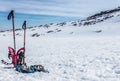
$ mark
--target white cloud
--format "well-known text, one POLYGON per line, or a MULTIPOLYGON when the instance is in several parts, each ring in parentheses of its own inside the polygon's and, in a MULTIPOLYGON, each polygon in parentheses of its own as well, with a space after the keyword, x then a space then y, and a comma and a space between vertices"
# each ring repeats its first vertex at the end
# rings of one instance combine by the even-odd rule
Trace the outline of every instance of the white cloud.
POLYGON ((17 12, 21 13, 34 14, 44 14, 51 15, 68 16, 81 16, 79 17, 87 16, 89 15, 97 12, 103 10, 114 8, 120 5, 120 0, 0 0, 0 11, 11 11, 9 10, 13 9, 17 12))

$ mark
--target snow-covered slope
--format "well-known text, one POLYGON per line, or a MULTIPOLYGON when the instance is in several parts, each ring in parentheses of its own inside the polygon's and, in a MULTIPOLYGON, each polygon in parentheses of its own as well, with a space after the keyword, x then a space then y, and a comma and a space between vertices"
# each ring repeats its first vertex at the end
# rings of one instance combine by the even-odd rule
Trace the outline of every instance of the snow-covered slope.
MULTIPOLYGON (((34 64, 40 64, 44 65, 46 69, 48 69, 50 73, 42 73, 37 72, 32 74, 24 74, 17 72, 13 69, 7 69, 7 67, 11 67, 12 66, 7 66, 0 63, 0 81, 120 81, 120 35, 120 21, 119 23, 120 16, 118 16, 119 12, 114 12, 108 15, 110 15, 115 14, 113 15, 115 16, 108 19, 103 22, 92 25, 87 26, 81 25, 81 27, 77 26, 72 26, 69 21, 66 25, 60 26, 54 24, 49 27, 39 27, 27 29, 26 51, 26 62, 28 66, 34 64)), ((0 54, 1 55, 0 59, 3 59, 9 62, 11 61, 7 58, 8 51, 7 47, 9 46, 13 46, 13 41, 12 32, 8 31, 4 32, 0 32, 0 54)), ((16 33, 17 49, 21 48, 23 45, 23 30, 17 30, 16 33)))
POLYGON ((86 19, 75 21, 77 22, 71 22, 71 25, 76 26, 85 26, 92 25, 105 21, 115 17, 120 17, 120 7, 110 10, 102 11, 101 12, 88 17, 86 19))

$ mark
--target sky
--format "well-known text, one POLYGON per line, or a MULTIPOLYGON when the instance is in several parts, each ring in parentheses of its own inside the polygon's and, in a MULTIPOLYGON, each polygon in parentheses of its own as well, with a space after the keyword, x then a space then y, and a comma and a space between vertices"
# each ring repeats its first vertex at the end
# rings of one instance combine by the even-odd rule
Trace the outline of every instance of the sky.
POLYGON ((12 9, 13 9, 17 12, 21 13, 34 14, 40 14, 49 15, 70 16, 82 16, 89 15, 89 13, 93 13, 100 10, 109 9, 114 7, 118 7, 120 4, 120 0, 0 0, 0 11, 8 11, 12 9))
MULTIPOLYGON (((76 17, 79 18, 84 18, 86 17, 94 14, 104 10, 110 10, 108 9, 118 8, 116 7, 120 6, 120 0, 0 0, 0 12, 4 12, 2 13, 0 13, 1 14, 9 13, 10 10, 15 10, 15 13, 23 14, 24 16, 26 15, 27 17, 27 14, 32 15, 31 18, 33 15, 40 16, 47 15, 51 16, 51 15, 56 17, 57 16, 65 17, 69 17, 71 21, 71 19, 76 19, 76 17)), ((1 16, 0 21, 1 22, 3 18, 1 16)), ((2 26, 0 22, 0 27, 3 26, 3 24, 2 26)), ((60 20, 62 21, 65 19, 60 20)), ((67 20, 69 20, 68 18, 67 20)), ((54 21, 56 21, 55 19, 54 21)))

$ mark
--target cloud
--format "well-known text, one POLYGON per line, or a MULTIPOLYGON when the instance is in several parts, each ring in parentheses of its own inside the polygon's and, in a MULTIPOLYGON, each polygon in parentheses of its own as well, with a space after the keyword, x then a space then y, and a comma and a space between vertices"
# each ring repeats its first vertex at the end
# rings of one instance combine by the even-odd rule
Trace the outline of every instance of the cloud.
POLYGON ((120 4, 120 0, 0 0, 0 11, 11 11, 9 10, 13 9, 17 12, 19 13, 36 14, 52 15, 65 16, 78 16, 80 17, 87 16, 89 15, 97 12, 100 11, 113 8, 118 7, 120 4))

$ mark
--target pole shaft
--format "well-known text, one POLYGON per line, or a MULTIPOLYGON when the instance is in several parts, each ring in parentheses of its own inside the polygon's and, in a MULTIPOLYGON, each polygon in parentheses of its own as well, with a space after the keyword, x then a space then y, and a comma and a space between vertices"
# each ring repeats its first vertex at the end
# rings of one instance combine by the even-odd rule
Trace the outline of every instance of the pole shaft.
POLYGON ((15 54, 16 52, 16 40, 15 33, 14 20, 14 16, 12 16, 12 20, 13 30, 13 34, 14 46, 15 54))
MULTIPOLYGON (((26 43, 26 27, 24 28, 24 59, 23 59, 23 63, 25 63, 25 52, 26 52, 25 42, 26 43)), ((25 25, 26 26, 26 25, 25 25)))
POLYGON ((24 48, 25 50, 25 46, 26 36, 26 29, 24 29, 24 48))

